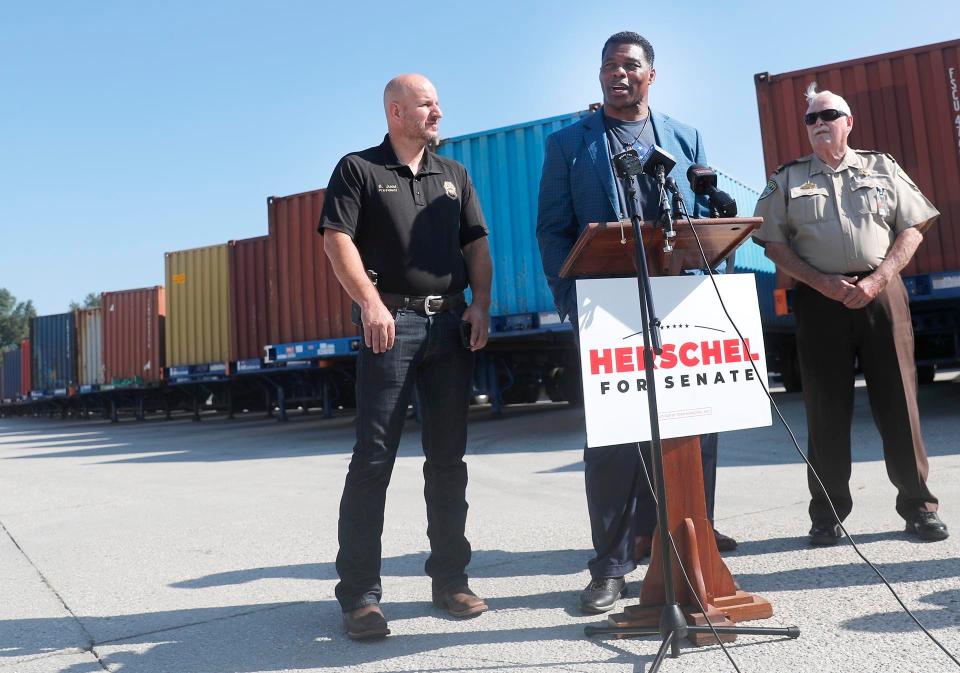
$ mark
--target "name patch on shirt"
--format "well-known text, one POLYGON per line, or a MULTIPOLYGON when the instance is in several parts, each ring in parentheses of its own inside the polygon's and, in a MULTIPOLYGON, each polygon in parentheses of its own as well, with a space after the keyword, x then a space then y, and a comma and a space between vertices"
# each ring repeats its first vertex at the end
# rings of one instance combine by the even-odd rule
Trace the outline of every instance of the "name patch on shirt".
POLYGON ((398 185, 394 184, 390 184, 384 185, 378 183, 377 188, 379 193, 394 193, 399 191, 398 185))

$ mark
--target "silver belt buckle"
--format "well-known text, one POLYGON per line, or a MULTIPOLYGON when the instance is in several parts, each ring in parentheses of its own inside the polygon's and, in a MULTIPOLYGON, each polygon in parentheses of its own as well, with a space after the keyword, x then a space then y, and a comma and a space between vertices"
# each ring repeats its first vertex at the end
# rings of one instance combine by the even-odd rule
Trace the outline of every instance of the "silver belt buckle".
POLYGON ((424 302, 423 306, 425 315, 429 316, 437 313, 437 311, 432 311, 429 306, 430 301, 436 299, 442 301, 442 296, 438 295, 429 295, 424 298, 424 302))

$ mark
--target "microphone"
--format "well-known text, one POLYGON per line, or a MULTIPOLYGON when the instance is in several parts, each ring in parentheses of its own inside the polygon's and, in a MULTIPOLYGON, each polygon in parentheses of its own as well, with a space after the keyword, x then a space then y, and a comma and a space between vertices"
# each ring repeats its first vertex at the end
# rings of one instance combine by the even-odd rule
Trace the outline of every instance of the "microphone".
POLYGON ((717 189, 717 172, 706 166, 694 164, 689 167, 687 175, 692 191, 699 195, 707 195, 712 217, 735 217, 737 213, 737 207, 735 199, 725 192, 717 189))
POLYGON ((676 164, 676 159, 662 148, 654 144, 645 149, 644 153, 640 156, 640 160, 643 166, 643 173, 661 181, 668 175, 676 164))
POLYGON ((665 187, 672 195, 672 207, 675 214, 679 216, 679 213, 686 212, 685 203, 683 197, 675 180, 671 177, 667 177, 665 181, 665 187))

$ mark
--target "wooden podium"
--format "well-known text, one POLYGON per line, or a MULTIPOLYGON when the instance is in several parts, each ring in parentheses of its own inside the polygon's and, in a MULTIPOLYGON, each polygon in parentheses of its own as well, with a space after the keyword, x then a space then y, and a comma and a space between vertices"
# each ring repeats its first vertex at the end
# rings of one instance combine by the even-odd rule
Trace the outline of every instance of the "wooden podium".
MULTIPOLYGON (((732 626, 734 622, 772 617, 772 605, 759 596, 740 590, 718 552, 711 524, 706 515, 699 437, 662 439, 665 487, 667 495, 668 524, 687 574, 706 613, 701 613, 675 558, 671 555, 676 596, 689 624, 704 626, 709 622, 716 626, 732 626)), ((590 224, 581 234, 559 273, 563 278, 636 276, 632 223, 628 219, 619 222, 590 224)), ((664 231, 645 221, 641 227, 650 275, 676 275, 688 269, 702 268, 702 258, 694 235, 686 221, 676 221, 672 252, 663 252, 664 231)), ((654 534, 649 568, 642 584, 639 603, 609 617, 610 625, 620 627, 657 627, 665 600, 661 547, 663 543, 659 526, 654 534)), ((762 218, 720 218, 692 220, 711 268, 729 255, 762 223, 762 218)), ((688 639, 698 645, 716 643, 715 636, 708 634, 689 634, 688 639)), ((724 642, 735 640, 736 635, 722 634, 724 642)))

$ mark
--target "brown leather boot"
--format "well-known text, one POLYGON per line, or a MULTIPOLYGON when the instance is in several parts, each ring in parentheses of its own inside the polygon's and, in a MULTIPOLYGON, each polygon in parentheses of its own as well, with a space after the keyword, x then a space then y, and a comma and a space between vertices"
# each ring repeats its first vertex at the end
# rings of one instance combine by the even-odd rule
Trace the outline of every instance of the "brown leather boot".
POLYGON ((434 606, 445 609, 454 617, 461 618, 477 616, 488 609, 487 604, 465 585, 460 585, 434 594, 433 601, 434 606))
POLYGON ((356 640, 362 640, 382 638, 390 634, 387 622, 378 604, 372 603, 348 612, 343 613, 343 624, 349 638, 356 640))

